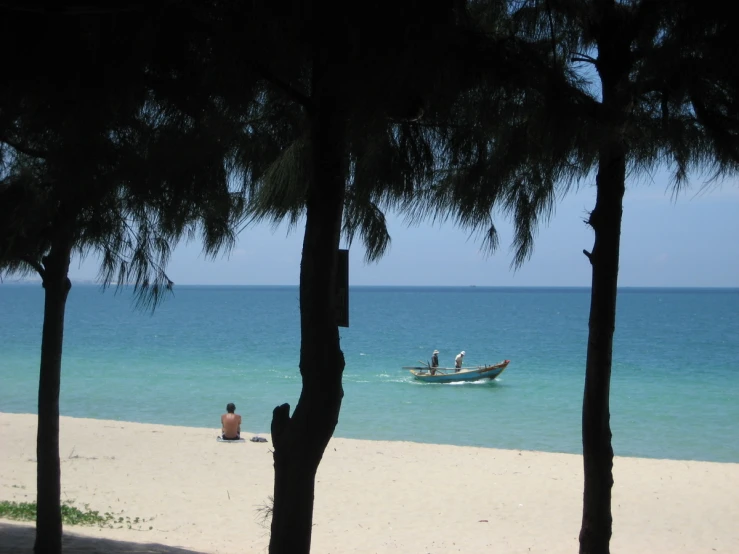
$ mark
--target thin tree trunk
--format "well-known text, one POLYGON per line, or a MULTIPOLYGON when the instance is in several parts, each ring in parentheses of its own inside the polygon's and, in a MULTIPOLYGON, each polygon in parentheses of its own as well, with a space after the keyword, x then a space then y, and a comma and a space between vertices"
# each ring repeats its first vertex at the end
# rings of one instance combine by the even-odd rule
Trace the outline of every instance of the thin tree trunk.
POLYGON ((35 554, 60 554, 62 550, 62 531, 60 491, 61 476, 59 450, 59 400, 65 310, 68 293, 71 287, 68 275, 71 247, 61 239, 54 243, 50 252, 44 261, 43 286, 45 290, 44 319, 43 323, 38 402, 37 461, 37 504, 36 535, 34 549, 35 554))
POLYGON ((623 200, 625 189, 627 145, 624 136, 626 118, 631 106, 631 94, 629 78, 632 63, 628 35, 624 26, 628 24, 615 0, 597 0, 594 4, 597 22, 595 29, 598 47, 598 61, 596 66, 601 80, 604 118, 601 122, 603 136, 599 154, 596 203, 588 222, 594 230, 595 238, 592 253, 588 254, 592 267, 592 285, 582 422, 584 477, 583 514, 580 535, 580 554, 609 554, 612 531, 611 497, 613 482, 613 454, 610 421, 610 385, 612 365, 613 339, 615 327, 623 200))
POLYGON ((623 152, 615 153, 611 150, 601 156, 600 168, 597 180, 598 191, 595 207, 590 217, 590 222, 595 231, 595 244, 590 258, 592 265, 592 286, 582 423, 584 470, 584 488, 582 525, 580 535, 580 554, 608 554, 612 528, 611 501, 613 456, 609 404, 613 338, 615 325, 620 236, 625 173, 625 161, 623 152))
POLYGON ((289 417, 289 405, 285 404, 274 409, 272 425, 275 476, 274 499, 269 554, 306 554, 310 552, 314 496, 315 475, 324 452, 337 424, 343 394, 342 381, 344 362, 336 319, 335 281, 346 175, 345 135, 346 115, 335 98, 337 88, 331 88, 339 74, 329 63, 319 62, 314 68, 314 112, 312 119, 313 174, 308 189, 305 233, 302 256, 300 279, 301 339, 300 366, 303 388, 293 416, 289 417), (334 74, 334 78, 322 72, 322 67, 334 74))

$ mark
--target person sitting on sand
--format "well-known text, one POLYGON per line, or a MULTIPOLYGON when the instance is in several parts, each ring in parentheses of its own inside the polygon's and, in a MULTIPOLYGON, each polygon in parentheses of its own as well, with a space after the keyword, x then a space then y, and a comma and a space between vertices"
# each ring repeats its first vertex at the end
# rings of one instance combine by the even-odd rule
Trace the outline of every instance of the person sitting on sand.
POLYGON ((228 403, 226 408, 228 413, 221 415, 222 431, 222 440, 240 440, 240 427, 242 419, 240 415, 235 413, 235 404, 231 403, 228 403))
POLYGON ((462 367, 463 361, 465 355, 465 351, 461 351, 455 358, 455 372, 459 372, 462 367))

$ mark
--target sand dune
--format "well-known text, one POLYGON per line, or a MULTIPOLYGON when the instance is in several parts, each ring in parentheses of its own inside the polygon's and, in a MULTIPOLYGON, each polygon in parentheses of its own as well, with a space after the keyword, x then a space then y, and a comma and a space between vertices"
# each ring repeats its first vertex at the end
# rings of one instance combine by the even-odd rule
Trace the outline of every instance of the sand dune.
MULTIPOLYGON (((581 456, 412 443, 332 439, 317 475, 312 551, 318 553, 445 553, 450 552, 577 553, 582 497, 582 465, 581 456)), ((150 553, 175 554, 200 553, 267 552, 268 532, 259 509, 269 503, 273 482, 271 442, 228 444, 216 443, 217 429, 191 428, 63 417, 61 424, 62 497, 78 505, 124 517, 124 523, 110 528, 65 526, 65 553, 150 553)), ((615 458, 613 502, 614 528, 611 545, 613 553, 739 553, 739 504, 734 499, 739 486, 739 464, 615 458)), ((35 501, 35 415, 0 414, 0 500, 35 501)), ((32 552, 34 526, 5 520, 0 523, 0 553, 32 552)))

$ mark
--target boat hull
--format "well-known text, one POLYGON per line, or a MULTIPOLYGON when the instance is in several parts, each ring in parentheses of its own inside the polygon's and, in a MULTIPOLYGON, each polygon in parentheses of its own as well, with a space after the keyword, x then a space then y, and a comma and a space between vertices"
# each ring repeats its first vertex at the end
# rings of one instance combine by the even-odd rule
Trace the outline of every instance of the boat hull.
POLYGON ((506 360, 501 363, 489 366, 480 366, 476 368, 464 368, 458 372, 451 368, 437 368, 433 376, 428 369, 411 369, 412 374, 417 381, 440 383, 453 382, 470 382, 484 380, 494 380, 504 372, 511 360, 506 360))

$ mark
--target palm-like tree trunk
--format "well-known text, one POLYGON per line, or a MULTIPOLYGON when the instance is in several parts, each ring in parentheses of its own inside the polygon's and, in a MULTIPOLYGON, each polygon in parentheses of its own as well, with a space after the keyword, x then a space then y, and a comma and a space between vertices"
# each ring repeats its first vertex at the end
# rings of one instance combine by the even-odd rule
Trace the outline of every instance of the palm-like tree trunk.
POLYGON ((44 319, 43 323, 38 402, 37 459, 37 508, 35 554, 60 554, 62 550, 62 529, 60 495, 60 483, 61 477, 59 447, 59 399, 65 310, 68 293, 71 287, 68 275, 71 252, 71 244, 63 239, 56 239, 44 261, 43 285, 45 292, 44 319))
POLYGON ((346 116, 337 98, 335 84, 339 75, 328 63, 318 62, 314 67, 313 99, 315 110, 311 117, 313 158, 313 174, 309 184, 306 202, 306 223, 300 275, 301 344, 300 367, 302 378, 302 391, 293 416, 289 417, 289 405, 285 404, 274 409, 272 425, 275 477, 274 498, 269 554, 306 554, 310 552, 315 476, 323 454, 337 424, 343 394, 342 377, 344 366, 335 311, 335 282, 346 177, 345 131, 346 116))

